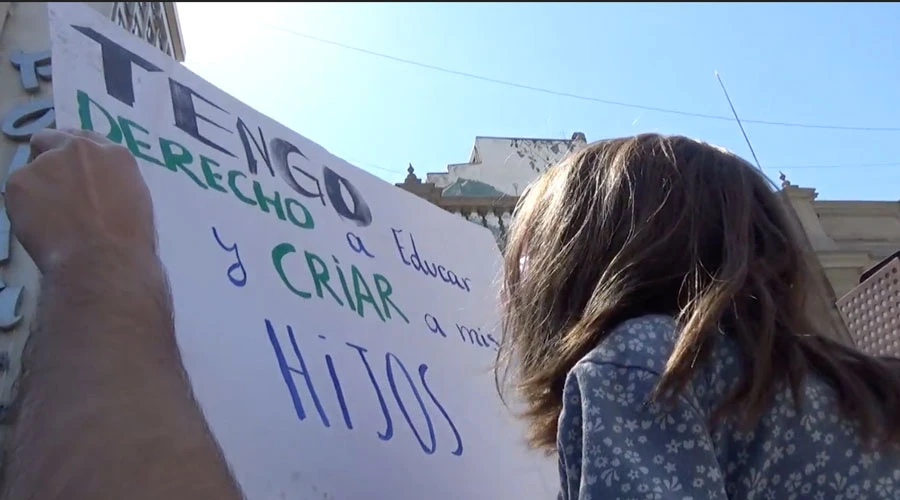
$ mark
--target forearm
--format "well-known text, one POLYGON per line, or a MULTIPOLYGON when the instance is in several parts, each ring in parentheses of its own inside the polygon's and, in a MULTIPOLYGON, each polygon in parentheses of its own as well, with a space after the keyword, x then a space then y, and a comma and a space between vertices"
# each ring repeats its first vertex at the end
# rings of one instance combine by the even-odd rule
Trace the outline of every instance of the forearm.
POLYGON ((198 499, 236 500, 241 496, 192 396, 175 341, 172 311, 164 270, 155 255, 135 255, 122 252, 106 251, 77 257, 44 276, 38 318, 23 361, 21 395, 7 458, 4 499, 34 498, 75 500, 101 498, 193 500, 198 499))

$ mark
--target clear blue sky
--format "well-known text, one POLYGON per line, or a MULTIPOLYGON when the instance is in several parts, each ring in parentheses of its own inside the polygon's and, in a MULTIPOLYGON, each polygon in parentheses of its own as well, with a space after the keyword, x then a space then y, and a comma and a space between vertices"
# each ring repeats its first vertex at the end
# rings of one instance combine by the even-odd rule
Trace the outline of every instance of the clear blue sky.
POLYGON ((752 159, 736 122, 683 116, 598 103, 505 86, 431 70, 304 38, 301 33, 397 57, 491 78, 583 96, 712 115, 730 116, 729 107, 713 73, 718 69, 742 119, 860 127, 893 127, 898 131, 856 131, 795 128, 744 123, 765 172, 776 181, 781 169, 793 183, 817 188, 821 199, 900 200, 900 4, 879 4, 450 4, 238 4, 178 3, 189 68, 227 92, 351 162, 391 182, 401 182, 408 162, 420 173, 445 170, 447 164, 467 161, 475 135, 562 138, 582 130, 590 140, 649 131, 684 134, 717 144, 752 159))

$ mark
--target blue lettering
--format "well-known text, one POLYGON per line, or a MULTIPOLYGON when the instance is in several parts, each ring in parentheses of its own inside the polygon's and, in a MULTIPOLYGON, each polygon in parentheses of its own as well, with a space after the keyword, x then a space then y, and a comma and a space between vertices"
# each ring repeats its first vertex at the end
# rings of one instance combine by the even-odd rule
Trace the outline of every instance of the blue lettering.
POLYGON ((430 417, 410 375, 401 361, 392 353, 388 352, 385 356, 388 380, 395 398, 404 417, 423 450, 427 454, 434 454, 436 447, 436 442, 433 424, 430 417), (413 424, 409 414, 399 394, 396 384, 393 372, 393 365, 392 361, 397 364, 404 374, 425 418, 429 433, 431 444, 430 449, 426 444, 413 424))
POLYGON ((398 252, 402 262, 409 267, 411 264, 406 258, 403 251, 404 248, 399 241, 398 234, 403 232, 401 230, 395 229, 391 229, 398 251, 398 252))
MULTIPOLYGON (((437 435, 433 418, 428 407, 433 403, 449 426, 456 440, 456 446, 451 455, 461 456, 463 452, 463 441, 459 431, 446 409, 438 400, 426 380, 427 364, 418 365, 418 379, 422 384, 421 389, 400 358, 392 352, 386 352, 384 356, 384 368, 392 394, 405 420, 424 453, 432 456, 437 450, 437 435), (424 418, 424 429, 421 422, 414 423, 411 414, 408 394, 400 396, 400 372, 404 376, 424 418), (429 396, 424 399, 422 391, 429 396)), ((314 384, 309 366, 301 351, 295 333, 289 324, 285 328, 295 359, 289 363, 275 328, 269 319, 265 319, 267 335, 272 346, 279 369, 298 419, 305 422, 308 416, 296 378, 303 377, 308 395, 317 411, 322 423, 326 428, 330 427, 330 422, 314 384)), ((368 355, 369 351, 362 346, 345 341, 345 345, 356 351, 372 385, 385 421, 384 431, 375 431, 378 438, 384 441, 391 441, 395 435, 392 415, 368 355)), ((334 389, 335 400, 340 409, 344 424, 349 431, 355 429, 348 402, 339 373, 340 357, 325 353, 323 358, 334 389)), ((317 335, 318 339, 327 340, 326 335, 317 335)))
MULTIPOLYGON (((325 358, 327 367, 334 386, 339 405, 340 405, 345 424, 347 428, 352 430, 353 428, 352 422, 348 411, 342 387, 337 376, 332 357, 330 354, 326 354, 325 358)), ((318 338, 325 340, 325 336, 319 334, 318 338)))
POLYGON ((425 313, 424 320, 427 327, 432 333, 437 333, 446 338, 447 336, 443 329, 436 318, 429 313, 425 313))
POLYGON ((355 345, 348 342, 345 344, 358 352, 363 363, 366 369, 371 382, 376 392, 386 423, 386 430, 382 433, 376 433, 381 440, 388 441, 393 437, 393 426, 391 417, 379 386, 369 363, 365 355, 367 349, 361 346, 355 345))
POLYGON ((391 229, 399 257, 404 265, 411 267, 417 271, 421 272, 427 276, 438 278, 445 283, 449 284, 467 292, 471 292, 469 278, 460 279, 458 275, 444 266, 434 262, 430 262, 420 256, 414 237, 411 233, 408 235, 409 247, 412 251, 407 254, 405 251, 406 247, 401 242, 400 236, 403 232, 403 230, 393 228, 391 229))
POLYGON ((273 347, 279 367, 289 392, 298 417, 302 421, 306 419, 306 414, 297 389, 292 373, 302 376, 305 379, 307 387, 323 423, 327 427, 331 427, 322 407, 306 367, 305 362, 297 344, 291 327, 287 325, 287 331, 295 354, 299 363, 300 369, 296 369, 288 365, 273 326, 267 318, 265 321, 269 339, 273 347))
POLYGON ((360 237, 349 231, 346 235, 346 239, 348 244, 353 251, 367 256, 373 259, 375 256, 369 252, 362 241, 360 237))
POLYGON ((212 230, 214 237, 222 249, 230 253, 233 252, 236 260, 228 269, 226 274, 234 286, 239 287, 245 287, 247 280, 247 274, 239 255, 239 253, 236 242, 230 246, 225 245, 222 241, 217 232, 217 230, 213 225, 212 230), (240 272, 240 277, 235 277, 234 273, 238 271, 240 272))
POLYGON ((457 441, 457 448, 451 453, 454 455, 461 456, 463 452, 463 443, 460 434, 452 420, 447 412, 437 399, 426 382, 425 375, 428 369, 427 365, 423 363, 419 366, 418 370, 421 382, 425 391, 446 420, 454 434, 457 441))
POLYGON ((459 324, 456 324, 460 336, 463 341, 483 347, 488 347, 489 345, 483 334, 481 333, 480 328, 476 330, 459 324))

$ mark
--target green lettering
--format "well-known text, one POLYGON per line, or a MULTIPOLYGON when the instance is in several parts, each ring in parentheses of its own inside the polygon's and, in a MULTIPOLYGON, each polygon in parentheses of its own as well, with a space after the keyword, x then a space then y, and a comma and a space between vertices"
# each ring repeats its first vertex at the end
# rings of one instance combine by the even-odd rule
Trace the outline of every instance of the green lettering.
POLYGON ((120 145, 123 139, 121 130, 113 116, 108 112, 98 103, 92 99, 83 91, 77 89, 77 94, 78 112, 82 129, 97 132, 93 122, 91 110, 91 104, 102 113, 107 118, 110 130, 105 136, 111 141, 120 145))
POLYGON ((277 273, 286 287, 295 294, 307 300, 313 296, 310 293, 301 291, 294 287, 288 279, 284 271, 282 261, 285 256, 292 253, 296 253, 296 248, 292 245, 288 243, 281 243, 273 248, 271 254, 273 265, 277 273))
POLYGON ((319 298, 324 298, 323 292, 323 288, 327 289, 333 298, 340 306, 344 305, 328 283, 329 279, 329 274, 325 262, 315 254, 305 251, 305 255, 308 267, 315 284, 316 292, 319 298))
POLYGON ((241 201, 251 206, 255 206, 257 203, 252 199, 244 195, 237 187, 236 182, 237 177, 248 178, 244 173, 239 171, 232 170, 228 172, 228 185, 231 190, 235 196, 241 201))
POLYGON ((221 174, 213 172, 211 166, 219 167, 220 165, 213 160, 203 155, 199 155, 200 163, 203 174, 207 184, 210 188, 227 194, 227 190, 217 182, 223 178, 221 174))
POLYGON ((145 153, 144 150, 150 150, 151 146, 147 143, 135 138, 133 130, 137 130, 149 136, 149 131, 129 119, 119 116, 119 122, 127 147, 135 157, 157 165, 164 165, 161 161, 145 153))
POLYGON ((253 180, 253 189, 256 200, 263 212, 268 213, 270 212, 270 207, 274 207, 276 215, 280 220, 285 220, 284 210, 282 206, 280 192, 274 191, 274 198, 267 198, 263 193, 261 184, 257 181, 253 180))
POLYGON ((308 229, 314 228, 314 221, 308 209, 300 202, 291 198, 285 198, 284 202, 288 219, 295 225, 301 228, 308 229), (297 206, 303 211, 303 222, 298 221, 292 209, 292 206, 297 206))
POLYGON ((385 314, 389 318, 391 318, 390 308, 392 307, 407 324, 409 321, 405 315, 390 298, 392 291, 392 287, 389 281, 382 275, 378 274, 374 274, 374 279, 376 286, 385 314))
POLYGON ((359 270, 355 265, 351 265, 351 270, 356 298, 357 306, 357 312, 360 317, 364 317, 364 312, 363 301, 370 303, 381 320, 385 322, 385 319, 378 307, 376 303, 369 287, 359 270), (363 288, 365 293, 361 293, 363 288))
POLYGON ((159 141, 162 153, 164 166, 175 173, 180 169, 186 174, 199 186, 204 189, 207 189, 207 186, 203 184, 199 178, 185 166, 192 162, 193 158, 191 154, 185 147, 178 143, 161 137, 159 141), (180 150, 176 152, 173 148, 176 147, 180 150))
POLYGON ((340 265, 340 263, 336 256, 332 255, 332 258, 335 264, 335 269, 337 272, 338 276, 344 296, 351 310, 356 311, 356 307, 352 297, 351 296, 348 285, 346 281, 345 276, 340 265))

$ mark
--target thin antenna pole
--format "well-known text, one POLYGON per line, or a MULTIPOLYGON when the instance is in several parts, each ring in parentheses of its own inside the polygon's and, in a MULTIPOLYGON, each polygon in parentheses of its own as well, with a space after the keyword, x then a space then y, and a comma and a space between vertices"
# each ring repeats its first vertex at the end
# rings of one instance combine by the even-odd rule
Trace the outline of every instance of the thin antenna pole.
POLYGON ((740 120, 728 93, 720 76, 717 70, 715 71, 715 75, 721 87, 735 119, 746 142, 749 148, 758 169, 762 171, 761 166, 753 147, 743 126, 740 120))

